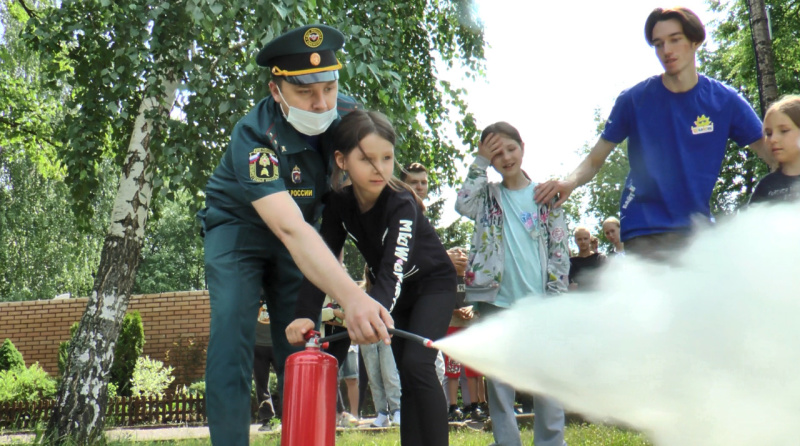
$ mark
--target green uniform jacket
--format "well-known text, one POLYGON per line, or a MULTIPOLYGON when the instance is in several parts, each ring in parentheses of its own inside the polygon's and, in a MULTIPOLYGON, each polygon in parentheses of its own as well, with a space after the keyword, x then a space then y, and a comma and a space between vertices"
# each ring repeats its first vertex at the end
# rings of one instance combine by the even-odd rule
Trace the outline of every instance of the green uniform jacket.
MULTIPOLYGON (((218 166, 210 178, 206 190, 206 204, 233 217, 260 227, 266 226, 251 204, 254 201, 276 192, 288 191, 297 203, 307 221, 312 223, 319 218, 321 197, 329 190, 333 150, 332 143, 338 120, 324 133, 319 136, 319 152, 285 120, 279 106, 270 95, 261 101, 237 123, 233 131, 230 144, 218 166)), ((360 107, 352 98, 339 94, 337 107, 340 117, 360 107)), ((201 210, 201 218, 206 215, 201 210)), ((214 222, 205 222, 213 226, 214 222)), ((205 227, 206 232, 212 227, 205 227)))

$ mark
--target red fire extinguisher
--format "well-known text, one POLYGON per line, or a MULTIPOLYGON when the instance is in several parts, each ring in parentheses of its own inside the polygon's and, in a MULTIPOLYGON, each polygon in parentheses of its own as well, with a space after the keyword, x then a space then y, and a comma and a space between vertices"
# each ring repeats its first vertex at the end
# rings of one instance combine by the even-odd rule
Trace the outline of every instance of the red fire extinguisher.
POLYGON ((281 434, 281 446, 334 446, 336 431, 336 413, 338 365, 337 360, 331 355, 321 351, 319 332, 311 331, 306 335, 307 341, 305 350, 291 355, 286 360, 285 369, 283 415, 281 434))
MULTIPOLYGON (((287 358, 285 368, 283 414, 282 421, 281 446, 335 446, 336 412, 338 377, 338 362, 332 355, 322 352, 320 348, 327 348, 328 343, 348 337, 347 331, 320 339, 317 331, 309 331, 306 335, 307 342, 305 350, 291 355, 287 358)), ((433 348, 433 342, 429 339, 397 329, 387 329, 391 335, 398 335, 419 343, 429 348, 433 348)))

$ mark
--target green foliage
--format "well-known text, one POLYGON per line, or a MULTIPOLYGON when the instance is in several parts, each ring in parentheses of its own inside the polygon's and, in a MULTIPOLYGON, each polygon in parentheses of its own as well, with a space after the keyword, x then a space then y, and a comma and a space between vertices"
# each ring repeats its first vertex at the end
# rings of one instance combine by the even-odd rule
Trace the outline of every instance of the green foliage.
POLYGON ((189 394, 201 395, 205 395, 206 386, 205 381, 205 379, 201 379, 201 380, 193 382, 188 388, 189 392, 189 394))
POLYGON ((70 110, 56 132, 56 144, 67 148, 59 152, 80 217, 92 215, 88 204, 98 187, 96 159, 122 160, 142 98, 159 96, 167 79, 183 79, 183 87, 177 103, 184 115, 179 119, 153 115, 152 147, 156 189, 166 188, 168 198, 186 188, 197 206, 203 197, 198 195, 227 144, 233 124, 267 93, 268 71, 257 67, 253 56, 263 44, 290 27, 316 22, 336 24, 347 36, 340 79, 341 90, 355 96, 369 108, 385 111, 401 132, 400 161, 415 160, 434 168, 432 178, 456 178, 455 165, 463 156, 443 129, 453 123, 462 142, 473 142, 477 133, 472 116, 466 112, 465 93, 438 79, 437 66, 461 67, 469 78, 482 74, 483 32, 470 0, 409 1, 367 0, 333 0, 316 2, 227 0, 207 2, 191 1, 178 3, 144 0, 120 3, 103 0, 64 0, 59 7, 45 8, 28 21, 25 38, 32 50, 46 55, 43 66, 48 86, 55 89, 67 82, 71 87, 64 109, 70 110))
POLYGON ((192 199, 183 191, 175 194, 173 201, 165 197, 157 198, 156 209, 159 218, 151 220, 143 245, 140 264, 133 290, 133 294, 148 294, 172 291, 204 289, 205 285, 203 250, 203 240, 200 236, 200 229, 195 215, 188 211, 192 206, 192 199))
POLYGON ((118 389, 116 384, 112 382, 108 382, 107 390, 108 400, 111 401, 118 397, 118 389))
POLYGON ((55 394, 56 388, 56 381, 52 378, 40 367, 37 362, 28 368, 23 365, 22 367, 16 367, 6 370, 0 370, 0 402, 35 401, 42 399, 52 398, 55 394))
POLYGON ((451 223, 449 226, 436 228, 436 231, 445 249, 448 249, 456 247, 461 247, 467 250, 469 249, 470 244, 474 230, 474 221, 464 218, 459 218, 451 223))
POLYGON ((74 322, 70 328, 70 340, 64 341, 59 344, 58 357, 58 363, 59 375, 62 377, 66 369, 67 364, 69 357, 69 350, 72 339, 79 328, 79 322, 74 322))
POLYGON ((25 364, 23 356, 18 350, 10 339, 6 338, 0 348, 0 371, 4 371, 19 368, 24 368, 25 364))
POLYGON ((147 356, 138 358, 131 381, 132 385, 132 395, 148 397, 153 396, 162 396, 169 386, 175 379, 172 375, 173 368, 171 366, 165 367, 161 361, 151 359, 147 356))
MULTIPOLYGON (((62 293, 84 295, 91 289, 93 269, 99 257, 102 240, 92 236, 98 227, 105 227, 105 223, 89 220, 90 231, 86 234, 79 232, 70 211, 69 187, 62 181, 67 168, 60 160, 61 145, 54 134, 63 118, 64 88, 47 88, 41 72, 38 54, 29 50, 20 36, 28 20, 27 12, 16 2, 6 2, 0 9, 0 22, 4 32, 0 45, 0 209, 4 209, 0 216, 0 301, 47 299, 62 293)), ((91 201, 89 205, 103 209, 104 187, 96 191, 97 200, 91 201)), ((45 6, 53 4, 52 0, 44 0, 36 3, 45 6)), ((106 165, 95 160, 98 166, 106 165)))
POLYGON ((144 329, 141 317, 138 311, 131 311, 126 314, 121 326, 119 335, 114 353, 114 360, 110 372, 110 381, 116 385, 119 395, 126 396, 131 396, 131 382, 138 359, 142 353, 145 342, 144 329))
MULTIPOLYGON (((53 124, 59 121, 62 112, 60 91, 43 91, 43 80, 40 74, 38 55, 29 51, 20 37, 28 19, 27 13, 15 2, 5 2, 0 9, 0 29, 4 30, 0 44, 0 147, 17 152, 21 148, 31 152, 31 156, 47 175, 56 175, 62 168, 53 162, 58 148, 53 137, 53 124)), ((44 0, 38 3, 51 6, 53 0, 44 0)))
MULTIPOLYGON (((23 152, 23 147, 11 144, 0 151, 0 207, 3 211, 0 215, 0 301, 12 301, 38 299, 50 299, 59 294, 88 295, 93 283, 93 273, 99 260, 105 223, 97 219, 92 220, 88 232, 80 232, 69 210, 68 188, 60 178, 49 177, 44 174, 31 152, 23 152)), ((110 213, 111 198, 102 190, 93 206, 110 213)))

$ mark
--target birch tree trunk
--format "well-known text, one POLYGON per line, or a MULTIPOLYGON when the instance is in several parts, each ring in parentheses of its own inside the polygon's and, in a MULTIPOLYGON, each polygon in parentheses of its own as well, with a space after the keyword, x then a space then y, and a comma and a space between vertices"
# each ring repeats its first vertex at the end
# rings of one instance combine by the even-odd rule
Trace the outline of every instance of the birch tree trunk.
POLYGON ((774 64, 774 60, 769 28, 769 24, 764 0, 747 0, 749 11, 750 25, 753 41, 753 45, 756 58, 760 106, 761 106, 762 118, 768 107, 778 99, 778 95, 774 64))
POLYGON ((114 349, 129 301, 139 261, 152 194, 152 177, 150 145, 153 129, 152 120, 145 117, 148 112, 156 110, 160 113, 169 113, 175 101, 178 82, 164 81, 164 96, 145 98, 140 105, 121 175, 108 233, 106 237, 91 296, 75 337, 71 343, 68 363, 57 396, 57 403, 48 425, 46 437, 53 444, 93 445, 98 442, 103 433, 107 403, 107 387, 114 349))

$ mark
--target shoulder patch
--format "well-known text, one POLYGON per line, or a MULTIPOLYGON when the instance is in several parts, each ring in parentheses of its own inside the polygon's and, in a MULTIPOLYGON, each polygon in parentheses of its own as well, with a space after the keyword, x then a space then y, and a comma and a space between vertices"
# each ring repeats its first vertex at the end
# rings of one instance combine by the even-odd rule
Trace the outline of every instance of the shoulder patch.
POLYGON ((277 155, 272 149, 266 148, 257 148, 250 152, 249 161, 249 170, 251 180, 259 182, 268 182, 273 181, 279 178, 279 163, 277 155))

